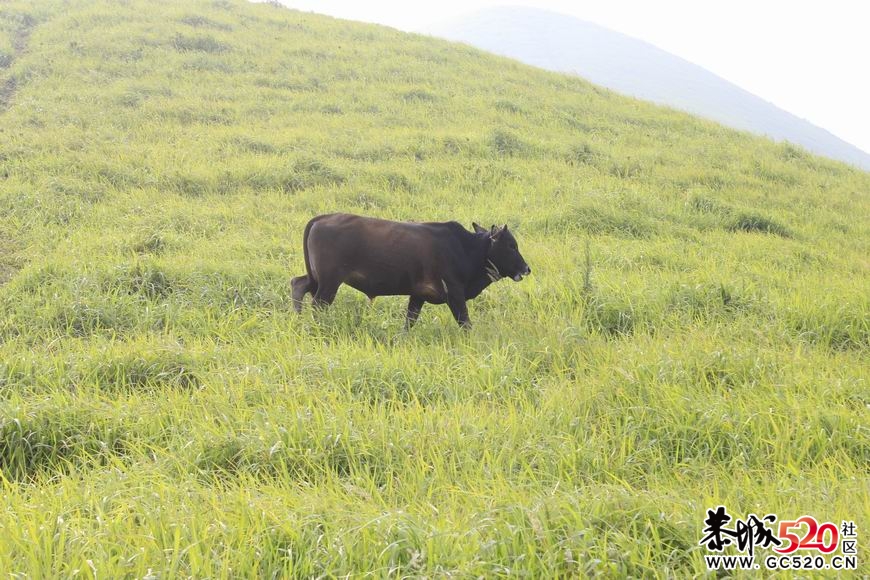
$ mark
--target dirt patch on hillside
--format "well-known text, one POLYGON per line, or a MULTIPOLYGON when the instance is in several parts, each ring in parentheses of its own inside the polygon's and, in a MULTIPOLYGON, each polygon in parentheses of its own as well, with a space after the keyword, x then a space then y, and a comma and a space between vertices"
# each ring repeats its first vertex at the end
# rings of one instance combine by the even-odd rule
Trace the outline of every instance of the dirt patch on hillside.
MULTIPOLYGON (((26 50, 31 33, 36 23, 35 19, 26 14, 19 18, 18 26, 12 38, 13 53, 0 62, 0 104, 0 114, 8 110, 19 87, 18 78, 14 75, 6 75, 20 55, 26 50)), ((13 238, 0 231, 0 286, 6 284, 23 265, 17 255, 18 246, 13 238)))
POLYGON ((17 83, 15 77, 10 77, 0 84, 0 113, 1 113, 8 109, 11 104, 12 99, 17 89, 17 83))
MULTIPOLYGON (((28 15, 24 15, 20 19, 19 25, 12 39, 13 53, 9 59, 5 59, 5 62, 0 63, 0 72, 9 69, 22 53, 26 50, 30 35, 36 23, 34 19, 28 15)), ((18 79, 13 75, 5 79, 0 84, 0 113, 4 112, 11 106, 13 98, 18 88, 18 79)))
POLYGON ((6 264, 0 263, 0 286, 6 284, 13 276, 18 269, 14 267, 6 264))

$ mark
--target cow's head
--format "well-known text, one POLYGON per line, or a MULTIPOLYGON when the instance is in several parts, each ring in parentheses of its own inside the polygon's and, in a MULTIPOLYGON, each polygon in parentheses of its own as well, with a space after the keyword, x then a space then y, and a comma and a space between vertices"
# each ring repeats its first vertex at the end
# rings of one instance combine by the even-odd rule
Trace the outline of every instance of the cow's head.
POLYGON ((488 230, 473 222, 474 231, 479 234, 487 233, 492 241, 487 258, 488 271, 491 267, 496 272, 488 272, 493 280, 503 277, 509 277, 518 282, 526 275, 530 274, 531 270, 519 252, 516 240, 506 225, 499 227, 494 225, 488 230))

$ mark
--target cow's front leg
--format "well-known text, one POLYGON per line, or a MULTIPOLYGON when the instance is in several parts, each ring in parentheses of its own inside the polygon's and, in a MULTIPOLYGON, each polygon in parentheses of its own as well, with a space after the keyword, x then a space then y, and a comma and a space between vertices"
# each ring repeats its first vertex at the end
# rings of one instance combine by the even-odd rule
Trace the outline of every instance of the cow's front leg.
POLYGON ((424 300, 415 296, 410 296, 407 311, 405 325, 405 329, 407 330, 411 328, 417 320, 424 304, 424 300))
POLYGON ((470 329, 471 323, 468 316, 467 303, 464 294, 458 291, 448 293, 448 304, 454 317, 461 327, 465 329, 470 329))

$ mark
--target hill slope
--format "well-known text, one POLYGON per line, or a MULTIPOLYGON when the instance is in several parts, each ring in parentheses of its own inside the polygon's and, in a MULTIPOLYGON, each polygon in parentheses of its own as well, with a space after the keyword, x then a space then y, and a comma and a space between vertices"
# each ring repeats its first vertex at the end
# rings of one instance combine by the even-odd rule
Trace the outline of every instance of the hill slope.
POLYGON ((823 521, 870 519, 868 403, 870 176, 838 163, 596 88, 581 79, 550 73, 442 41, 245 2, 72 2, 4 3, 0 11, 1 84, 11 89, 0 120, 0 418, 0 569, 37 578, 65 576, 338 576, 368 571, 378 575, 688 575, 705 571, 699 541, 705 509, 723 503, 733 515, 776 513, 783 519, 809 513, 823 521), (292 313, 289 279, 302 271, 301 229, 314 214, 339 210, 397 218, 511 224, 534 274, 521 283, 499 282, 471 304, 473 332, 460 332, 444 307, 427 305, 414 332, 401 333, 404 300, 384 298, 373 303, 345 288, 330 311, 292 313))
POLYGON ((625 94, 684 110, 735 128, 798 144, 813 152, 870 170, 870 155, 827 131, 775 106, 704 69, 647 43, 588 22, 564 15, 526 7, 493 7, 428 28, 427 32, 443 38, 465 42, 482 49, 550 70, 575 73, 595 83, 625 94))

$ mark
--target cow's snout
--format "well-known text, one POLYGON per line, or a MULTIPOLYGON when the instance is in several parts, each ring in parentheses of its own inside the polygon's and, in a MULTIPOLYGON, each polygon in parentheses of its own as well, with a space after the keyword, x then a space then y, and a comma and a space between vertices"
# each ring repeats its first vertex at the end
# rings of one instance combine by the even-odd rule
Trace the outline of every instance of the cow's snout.
POLYGON ((517 282, 521 281, 522 280, 524 276, 528 275, 531 273, 531 269, 526 264, 524 271, 521 271, 517 273, 513 276, 513 280, 517 282))

